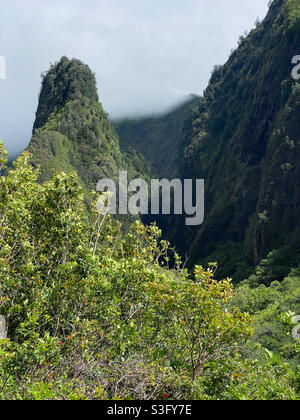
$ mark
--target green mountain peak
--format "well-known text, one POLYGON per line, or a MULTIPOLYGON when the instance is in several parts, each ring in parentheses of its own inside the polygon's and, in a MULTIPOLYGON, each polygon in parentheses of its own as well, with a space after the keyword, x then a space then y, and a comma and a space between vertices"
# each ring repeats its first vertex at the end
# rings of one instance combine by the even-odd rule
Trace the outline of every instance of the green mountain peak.
POLYGON ((77 99, 85 98, 91 102, 98 102, 99 97, 97 91, 95 75, 86 64, 77 59, 68 59, 65 55, 58 62, 51 66, 49 71, 42 75, 42 85, 39 100, 38 108, 34 125, 34 129, 42 127, 47 121, 51 114, 56 110, 60 109, 69 101, 77 99))
POLYGON ((117 179, 119 170, 124 169, 128 170, 129 176, 138 174, 135 167, 144 168, 144 160, 135 152, 132 162, 127 159, 128 155, 120 153, 119 140, 98 98, 95 76, 88 66, 76 59, 70 60, 63 56, 59 62, 51 66, 50 70, 42 76, 42 85, 33 133, 28 149, 32 156, 32 164, 41 168, 40 181, 51 179, 52 171, 77 172, 80 180, 87 192, 94 190, 99 179, 106 178, 117 179))

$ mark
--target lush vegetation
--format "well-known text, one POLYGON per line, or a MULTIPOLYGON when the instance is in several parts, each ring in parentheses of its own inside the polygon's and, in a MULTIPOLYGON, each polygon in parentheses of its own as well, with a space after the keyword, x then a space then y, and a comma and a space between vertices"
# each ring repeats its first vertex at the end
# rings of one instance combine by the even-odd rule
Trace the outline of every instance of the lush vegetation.
POLYGON ((64 56, 59 62, 51 66, 50 70, 46 73, 42 75, 42 86, 39 99, 39 104, 34 125, 34 129, 40 128, 45 124, 52 113, 59 110, 64 106, 66 102, 80 99, 83 97, 87 99, 92 103, 97 102, 98 98, 95 75, 91 71, 88 66, 83 63, 79 60, 74 59, 70 60, 64 56))
MULTIPOLYGON (((300 43, 298 0, 273 0, 267 18, 239 41, 239 46, 225 65, 214 68, 209 85, 202 98, 194 97, 166 114, 114 123, 118 136, 99 102, 95 77, 88 66, 77 60, 64 57, 42 76, 42 86, 33 134, 28 150, 12 163, 7 163, 7 154, 0 142, 0 313, 7 321, 7 338, 0 341, 0 399, 25 400, 165 399, 300 400, 300 346, 292 335, 300 305, 299 146, 300 87, 291 77, 291 59, 300 43), (163 216, 156 219, 166 237, 190 258, 183 262, 156 225, 129 218, 115 220, 96 210, 97 194, 91 193, 100 178, 117 178, 121 169, 128 169, 129 177, 205 178, 206 182, 206 220, 200 228, 186 228, 183 217, 163 216)), ((109 200, 109 194, 103 193, 102 202, 109 200)))
POLYGON ((173 268, 167 268, 172 251, 165 241, 159 242, 160 231, 154 226, 146 227, 139 222, 135 223, 125 238, 120 231, 120 223, 95 212, 95 220, 85 209, 83 190, 75 174, 56 173, 49 182, 37 183, 39 173, 30 164, 30 157, 26 152, 15 162, 13 169, 6 170, 6 154, 1 145, 0 210, 0 309, 8 323, 8 339, 0 341, 0 399, 147 399, 174 398, 217 399, 298 399, 297 373, 271 353, 251 344, 252 320, 250 316, 232 305, 233 287, 228 279, 218 282, 213 279, 214 266, 207 270, 195 267, 195 278, 191 279, 175 252, 173 268))
POLYGON ((129 178, 138 177, 140 173, 149 174, 149 169, 144 158, 136 152, 131 158, 120 151, 119 140, 102 106, 98 100, 95 77, 89 67, 78 60, 62 57, 60 61, 51 66, 50 70, 43 75, 42 85, 33 133, 28 149, 32 156, 31 161, 34 166, 41 165, 40 181, 51 179, 53 170, 76 171, 87 195, 90 190, 94 190, 98 181, 103 178, 118 179, 119 170, 128 170, 129 178))
MULTIPOLYGON (((206 220, 201 228, 186 230, 185 241, 182 245, 184 251, 189 250, 191 265, 217 258, 222 268, 224 262, 228 267, 227 275, 235 276, 238 281, 248 276, 250 267, 254 267, 272 251, 292 242, 297 244, 291 251, 295 260, 299 249, 299 185, 300 173, 299 158, 300 143, 298 117, 299 109, 299 86, 291 77, 292 68, 291 61, 299 46, 300 34, 296 18, 291 25, 291 15, 295 16, 299 6, 299 1, 274 0, 264 21, 260 23, 245 37, 241 37, 238 48, 233 52, 224 66, 216 66, 212 74, 210 83, 186 127, 186 135, 183 139, 183 177, 204 178, 206 182, 206 220)), ((180 223, 172 238, 182 240, 180 223)), ((286 271, 292 266, 286 261, 286 271)))
POLYGON ((129 118, 112 122, 120 139, 120 149, 124 152, 134 149, 143 155, 147 161, 151 166, 153 172, 160 178, 170 178, 178 176, 179 172, 178 163, 180 159, 181 140, 185 122, 189 116, 192 108, 198 101, 198 97, 194 95, 190 95, 185 98, 183 102, 169 111, 162 114, 155 115, 138 118, 129 118))
POLYGON ((282 281, 272 281, 267 284, 262 283, 266 277, 270 277, 270 271, 266 268, 272 259, 272 254, 256 269, 254 274, 249 277, 249 279, 242 282, 236 288, 237 293, 232 300, 232 305, 237 307, 244 312, 250 313, 253 317, 255 333, 253 339, 264 347, 278 355, 289 363, 294 369, 299 369, 300 365, 300 356, 297 350, 297 343, 293 340, 287 326, 292 324, 293 317, 299 314, 300 300, 300 264, 297 269, 292 269, 286 278, 282 281))
POLYGON ((299 130, 300 95, 299 84, 292 77, 292 57, 299 53, 300 38, 299 23, 299 0, 274 0, 270 5, 269 13, 263 22, 257 22, 255 28, 246 36, 240 37, 238 49, 234 50, 225 65, 215 66, 208 86, 202 98, 198 98, 185 116, 185 121, 177 132, 174 151, 171 145, 172 135, 163 136, 165 127, 168 134, 176 125, 172 119, 156 118, 138 121, 126 121, 116 126, 122 143, 133 143, 143 152, 154 169, 159 168, 160 173, 169 178, 175 174, 181 178, 206 179, 205 221, 201 227, 186 228, 182 217, 165 218, 157 220, 170 241, 175 244, 183 255, 189 255, 188 266, 192 269, 195 264, 206 264, 210 261, 218 261, 219 267, 216 275, 219 279, 229 274, 235 282, 243 281, 269 253, 282 247, 290 249, 280 276, 275 280, 282 281, 292 267, 297 267, 300 247, 299 222, 300 139, 299 130), (162 149, 166 143, 173 154, 170 158, 162 149), (155 139, 164 139, 163 145, 156 146, 155 139))
POLYGON ((300 21, 300 5, 298 1, 296 0, 288 0, 287 3, 288 4, 289 16, 291 25, 292 27, 295 23, 299 23, 300 21))

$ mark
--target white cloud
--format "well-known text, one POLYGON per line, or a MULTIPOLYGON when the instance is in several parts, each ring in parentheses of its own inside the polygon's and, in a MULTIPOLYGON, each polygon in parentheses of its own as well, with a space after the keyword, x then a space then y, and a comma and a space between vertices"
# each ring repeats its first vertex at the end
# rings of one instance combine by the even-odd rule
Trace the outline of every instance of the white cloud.
POLYGON ((5 141, 10 151, 19 150, 28 145, 40 86, 40 73, 48 69, 50 63, 56 61, 63 55, 79 58, 88 63, 97 76, 100 97, 106 110, 113 116, 160 110, 168 106, 184 93, 201 93, 207 84, 212 67, 225 62, 232 47, 236 45, 239 35, 252 27, 257 16, 264 17, 268 0, 142 0, 89 0, 84 2, 75 0, 2 0, 0 23, 0 54, 5 55, 7 63, 7 81, 0 81, 0 135, 5 141))

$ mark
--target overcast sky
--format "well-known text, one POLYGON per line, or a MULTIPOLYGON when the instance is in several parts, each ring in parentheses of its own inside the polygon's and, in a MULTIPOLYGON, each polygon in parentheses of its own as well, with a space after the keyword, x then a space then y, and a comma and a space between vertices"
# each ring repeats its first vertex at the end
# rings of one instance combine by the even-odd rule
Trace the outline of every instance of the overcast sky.
POLYGON ((267 11, 268 0, 63 0, 1 0, 0 33, 0 55, 6 56, 7 68, 7 80, 0 80, 0 136, 5 142, 11 154, 24 148, 29 142, 37 104, 40 85, 40 74, 46 70, 63 55, 79 58, 88 64, 96 74, 101 102, 112 117, 117 117, 163 110, 188 93, 201 94, 206 86, 214 64, 223 64, 227 59, 231 49, 237 45, 238 38, 244 31, 252 28, 257 17, 263 18, 267 11))

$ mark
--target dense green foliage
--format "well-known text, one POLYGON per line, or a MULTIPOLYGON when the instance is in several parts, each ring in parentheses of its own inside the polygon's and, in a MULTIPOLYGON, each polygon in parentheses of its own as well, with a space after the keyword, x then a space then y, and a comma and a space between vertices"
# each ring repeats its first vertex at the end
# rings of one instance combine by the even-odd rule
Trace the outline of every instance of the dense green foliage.
MULTIPOLYGON (((256 265, 271 251, 289 243, 292 238, 298 238, 296 249, 299 249, 299 215, 300 143, 298 118, 300 98, 298 84, 291 77, 292 68, 291 59, 296 54, 300 39, 299 28, 296 24, 289 26, 290 13, 284 0, 273 1, 266 19, 250 32, 248 36, 240 39, 240 46, 230 57, 226 64, 215 68, 209 85, 194 114, 186 126, 186 136, 183 142, 183 151, 184 157, 182 175, 206 179, 206 220, 201 228, 188 230, 182 247, 191 254, 191 265, 198 261, 213 259, 216 252, 223 261, 230 261, 234 247, 240 250, 236 255, 240 258, 227 274, 232 275, 240 269, 240 265, 248 263, 252 266, 256 265)), ((182 237, 179 224, 177 236, 182 237)), ((243 278, 243 273, 239 272, 238 279, 243 278)), ((296 8, 299 2, 293 2, 296 8)))
POLYGON ((70 60, 64 56, 59 62, 51 66, 50 70, 45 74, 42 75, 42 86, 40 94, 39 102, 34 129, 40 128, 45 124, 52 113, 59 110, 64 106, 66 102, 80 99, 83 97, 89 100, 91 104, 98 101, 98 96, 96 86, 96 80, 94 75, 91 71, 88 66, 84 64, 80 61, 75 59, 70 60))
POLYGON ((273 352, 279 355, 293 366, 299 369, 300 365, 300 359, 299 350, 297 353, 297 343, 292 340, 291 331, 287 331, 287 325, 292 325, 291 321, 294 315, 299 315, 300 299, 300 264, 298 269, 293 269, 285 279, 281 282, 277 281, 273 281, 268 285, 263 284, 262 281, 265 277, 267 272, 266 268, 272 259, 272 254, 256 269, 255 273, 249 277, 249 279, 240 283, 237 288, 237 294, 233 299, 232 304, 241 310, 253 315, 255 331, 254 340, 273 352))
POLYGON ((42 86, 33 134, 28 150, 32 155, 32 162, 34 166, 41 165, 40 182, 51 178, 53 170, 76 171, 86 191, 94 190, 98 181, 103 178, 117 179, 119 170, 128 170, 130 177, 135 177, 140 174, 139 170, 146 174, 149 170, 143 157, 135 153, 135 160, 131 159, 121 153, 119 146, 119 140, 101 105, 98 100, 95 78, 88 66, 75 59, 71 60, 64 57, 43 76, 42 86))
POLYGON ((95 77, 88 66, 77 60, 64 57, 44 75, 33 134, 28 150, 12 164, 7 165, 7 154, 0 142, 0 316, 5 316, 8 324, 8 338, 0 341, 0 399, 172 399, 300 399, 300 343, 292 337, 293 319, 300 309, 300 229, 299 221, 300 137, 299 130, 300 86, 291 76, 291 60, 300 44, 300 12, 298 0, 273 0, 267 18, 241 40, 225 65, 215 67, 209 85, 202 98, 194 97, 166 114, 115 122, 116 132, 99 102, 95 77), (117 179, 119 170, 128 169, 129 177, 204 178, 206 182, 205 223, 200 227, 187 228, 181 216, 162 216, 156 219, 166 236, 189 258, 186 269, 157 226, 125 219, 126 226, 95 210, 93 190, 100 178, 117 179))
POLYGON ((298 1, 299 0, 287 0, 288 7, 289 13, 289 17, 291 26, 295 25, 295 23, 298 23, 299 25, 300 19, 300 5, 298 1))
POLYGON ((31 167, 29 154, 23 154, 8 172, 5 166, 6 155, 1 145, 0 210, 0 310, 8 321, 8 338, 0 341, 0 399, 7 399, 155 399, 165 398, 228 399, 298 399, 296 374, 275 356, 249 344, 252 333, 252 323, 249 315, 230 305, 234 292, 229 279, 217 283, 213 278, 213 268, 206 270, 196 266, 194 280, 190 279, 176 254, 174 269, 162 267, 161 261, 168 263, 171 251, 165 241, 158 243, 160 232, 156 226, 145 227, 139 222, 135 223, 126 237, 120 233, 120 222, 112 222, 102 214, 95 214, 96 224, 84 207, 84 194, 75 174, 54 174, 52 179, 42 184, 38 184, 38 172, 31 167))
MULTIPOLYGON (((284 274, 276 279, 280 281, 287 275, 290 268, 297 265, 300 246, 299 224, 300 136, 299 124, 300 100, 299 84, 292 77, 292 57, 299 53, 300 33, 298 22, 299 0, 274 0, 264 21, 260 23, 246 36, 240 38, 239 47, 233 52, 225 65, 214 67, 209 85, 203 96, 196 101, 177 135, 181 136, 174 142, 175 152, 171 147, 172 135, 164 144, 157 147, 154 137, 161 138, 161 133, 157 128, 164 127, 160 118, 147 121, 127 121, 116 127, 122 142, 141 144, 141 148, 155 169, 161 155, 163 165, 169 156, 161 152, 165 144, 180 161, 170 158, 167 167, 168 174, 160 172, 169 178, 176 174, 183 178, 204 179, 206 184, 205 221, 201 227, 186 228, 183 217, 161 218, 157 220, 171 242, 176 244, 181 253, 189 255, 188 265, 192 268, 195 263, 205 264, 210 261, 218 261, 219 269, 216 274, 219 279, 226 275, 233 276, 235 282, 246 279, 255 266, 272 251, 284 246, 290 248, 291 254, 286 262, 284 274), (289 265, 292 259, 296 265, 289 265)), ((171 118, 168 127, 170 133, 175 125, 171 118)))

